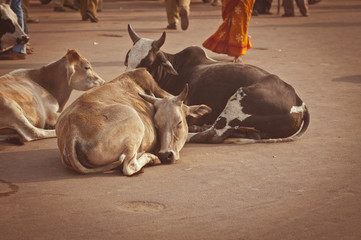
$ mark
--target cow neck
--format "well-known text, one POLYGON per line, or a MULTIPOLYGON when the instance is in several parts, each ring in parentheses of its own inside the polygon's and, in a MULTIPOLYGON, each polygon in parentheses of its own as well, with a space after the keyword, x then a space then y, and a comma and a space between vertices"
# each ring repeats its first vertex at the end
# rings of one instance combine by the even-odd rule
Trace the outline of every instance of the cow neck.
MULTIPOLYGON (((167 72, 166 71, 164 67, 162 65, 162 61, 158 54, 157 57, 153 64, 146 69, 151 73, 151 74, 158 85, 160 87, 166 91, 174 95, 180 94, 178 93, 180 92, 175 92, 172 86, 176 83, 176 76, 167 72)), ((167 60, 173 65, 174 63, 175 55, 162 52, 167 60)))
MULTIPOLYGON (((147 67, 148 72, 151 73, 151 74, 160 87, 162 87, 161 84, 164 80, 169 74, 165 71, 162 65, 162 61, 158 54, 155 60, 151 66, 147 67)), ((162 52, 166 58, 167 59, 170 61, 173 57, 171 54, 169 54, 162 52)))
POLYGON ((50 93, 57 101, 59 105, 59 112, 61 112, 63 108, 70 96, 72 89, 69 85, 68 80, 66 67, 66 60, 64 56, 63 58, 55 62, 42 67, 42 68, 30 71, 29 74, 32 80, 36 82, 50 93))

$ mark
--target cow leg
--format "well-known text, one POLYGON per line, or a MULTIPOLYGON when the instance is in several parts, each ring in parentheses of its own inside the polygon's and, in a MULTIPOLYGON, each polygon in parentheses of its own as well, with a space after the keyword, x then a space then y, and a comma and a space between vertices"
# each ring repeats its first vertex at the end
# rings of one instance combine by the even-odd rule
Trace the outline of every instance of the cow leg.
POLYGON ((221 129, 216 129, 213 127, 210 128, 202 132, 196 133, 188 133, 188 135, 187 142, 194 143, 213 143, 215 144, 219 143, 223 143, 224 140, 232 135, 236 130, 236 129, 229 127, 219 130, 221 129))
POLYGON ((201 132, 206 130, 212 126, 210 125, 205 124, 201 126, 195 125, 190 125, 188 131, 191 132, 201 132))
MULTIPOLYGON (((38 128, 32 125, 29 121, 24 115, 20 107, 18 106, 14 106, 15 104, 9 105, 11 106, 6 106, 3 112, 5 117, 0 122, 0 129, 4 128, 8 128, 13 129, 26 141, 30 141, 37 140, 45 138, 49 138, 56 137, 55 130, 47 130, 38 128)), ((2 136, 1 140, 6 140, 9 138, 15 137, 18 135, 14 134, 11 136, 2 136)))
POLYGON ((129 160, 124 162, 123 165, 123 174, 129 176, 130 176, 138 172, 146 165, 151 162, 155 161, 159 161, 158 157, 150 153, 139 153, 129 160))
POLYGON ((253 127, 243 127, 241 126, 235 129, 237 130, 233 132, 230 137, 235 138, 246 138, 258 140, 261 139, 261 135, 260 131, 256 129, 253 127))

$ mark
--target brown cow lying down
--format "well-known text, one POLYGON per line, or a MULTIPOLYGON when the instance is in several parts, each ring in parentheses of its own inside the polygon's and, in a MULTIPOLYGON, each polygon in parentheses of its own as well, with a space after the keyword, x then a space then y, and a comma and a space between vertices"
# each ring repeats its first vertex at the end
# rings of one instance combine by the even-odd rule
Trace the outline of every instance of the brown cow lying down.
POLYGON ((138 69, 124 73, 113 80, 100 87, 91 90, 82 95, 61 114, 56 125, 56 130, 62 162, 65 166, 82 174, 107 171, 122 165, 123 174, 132 175, 142 169, 145 165, 159 159, 153 154, 157 154, 162 163, 171 163, 179 159, 179 152, 185 144, 188 132, 188 128, 185 117, 189 115, 193 117, 199 117, 209 112, 210 108, 204 105, 188 106, 182 104, 187 95, 188 86, 177 96, 173 96, 158 87, 151 75, 144 69, 138 69), (155 97, 147 95, 153 93, 155 97))
POLYGON ((11 140, 18 139, 19 142, 36 140, 45 138, 56 137, 54 127, 60 112, 62 111, 73 89, 85 91, 96 86, 102 85, 104 82, 92 68, 90 63, 75 50, 68 50, 67 54, 59 60, 38 69, 22 69, 14 71, 0 77, 0 140, 11 140))

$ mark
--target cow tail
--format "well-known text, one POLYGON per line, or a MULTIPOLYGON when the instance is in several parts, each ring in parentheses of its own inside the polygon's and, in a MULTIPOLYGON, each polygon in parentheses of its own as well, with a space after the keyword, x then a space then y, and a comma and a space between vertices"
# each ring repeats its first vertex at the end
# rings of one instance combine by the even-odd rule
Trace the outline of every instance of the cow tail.
POLYGON ((256 139, 238 138, 229 138, 224 141, 224 143, 231 144, 244 144, 263 143, 274 143, 291 142, 296 140, 304 134, 308 127, 310 122, 310 115, 308 110, 306 106, 303 118, 303 123, 299 131, 294 135, 290 137, 283 138, 267 139, 262 139, 254 140, 256 139))
POLYGON ((231 138, 225 139, 223 143, 230 144, 237 144, 241 145, 245 144, 262 143, 273 143, 290 142, 295 141, 295 138, 291 137, 287 137, 289 138, 283 138, 265 139, 261 139, 255 140, 257 139, 239 138, 231 138))
POLYGON ((81 145, 79 140, 75 137, 74 139, 66 144, 65 152, 66 156, 65 157, 63 153, 63 158, 67 158, 65 163, 63 159, 63 164, 67 167, 72 169, 80 173, 85 174, 103 172, 108 171, 120 166, 123 162, 126 156, 125 154, 122 154, 117 161, 114 162, 107 165, 98 167, 90 168, 85 166, 80 162, 78 157, 77 148, 81 150, 81 145))
POLYGON ((309 125, 310 121, 310 115, 307 107, 305 105, 305 110, 303 118, 303 124, 301 129, 293 136, 291 137, 295 138, 298 138, 302 136, 307 129, 309 125))

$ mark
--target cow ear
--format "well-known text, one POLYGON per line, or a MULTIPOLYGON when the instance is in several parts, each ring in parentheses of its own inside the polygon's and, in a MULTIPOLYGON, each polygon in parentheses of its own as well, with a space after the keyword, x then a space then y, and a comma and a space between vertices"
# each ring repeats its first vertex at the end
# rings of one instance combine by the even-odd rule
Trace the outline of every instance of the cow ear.
POLYGON ((68 64, 66 68, 68 69, 66 69, 67 71, 67 77, 69 87, 71 85, 71 81, 72 77, 75 72, 74 65, 72 64, 68 64))
POLYGON ((68 50, 66 55, 70 63, 71 62, 77 61, 81 58, 80 57, 79 53, 75 50, 68 50))
POLYGON ((173 68, 172 64, 168 61, 164 62, 162 62, 162 65, 165 69, 167 73, 174 75, 178 75, 178 72, 173 68))
POLYGON ((155 104, 157 101, 162 100, 157 98, 156 97, 144 94, 138 92, 138 95, 144 99, 146 101, 152 104, 155 104))
POLYGON ((202 116, 211 112, 212 112, 212 110, 209 106, 202 104, 200 105, 196 105, 188 106, 184 105, 187 109, 187 113, 186 111, 187 116, 192 116, 190 117, 198 118, 202 116))
POLYGON ((157 55, 158 58, 159 56, 162 65, 165 69, 166 72, 170 74, 177 75, 178 75, 177 71, 174 69, 172 65, 166 57, 163 52, 160 51, 157 55))
POLYGON ((129 55, 130 50, 129 50, 126 55, 125 61, 124 64, 127 68, 128 65, 128 61, 129 55))

